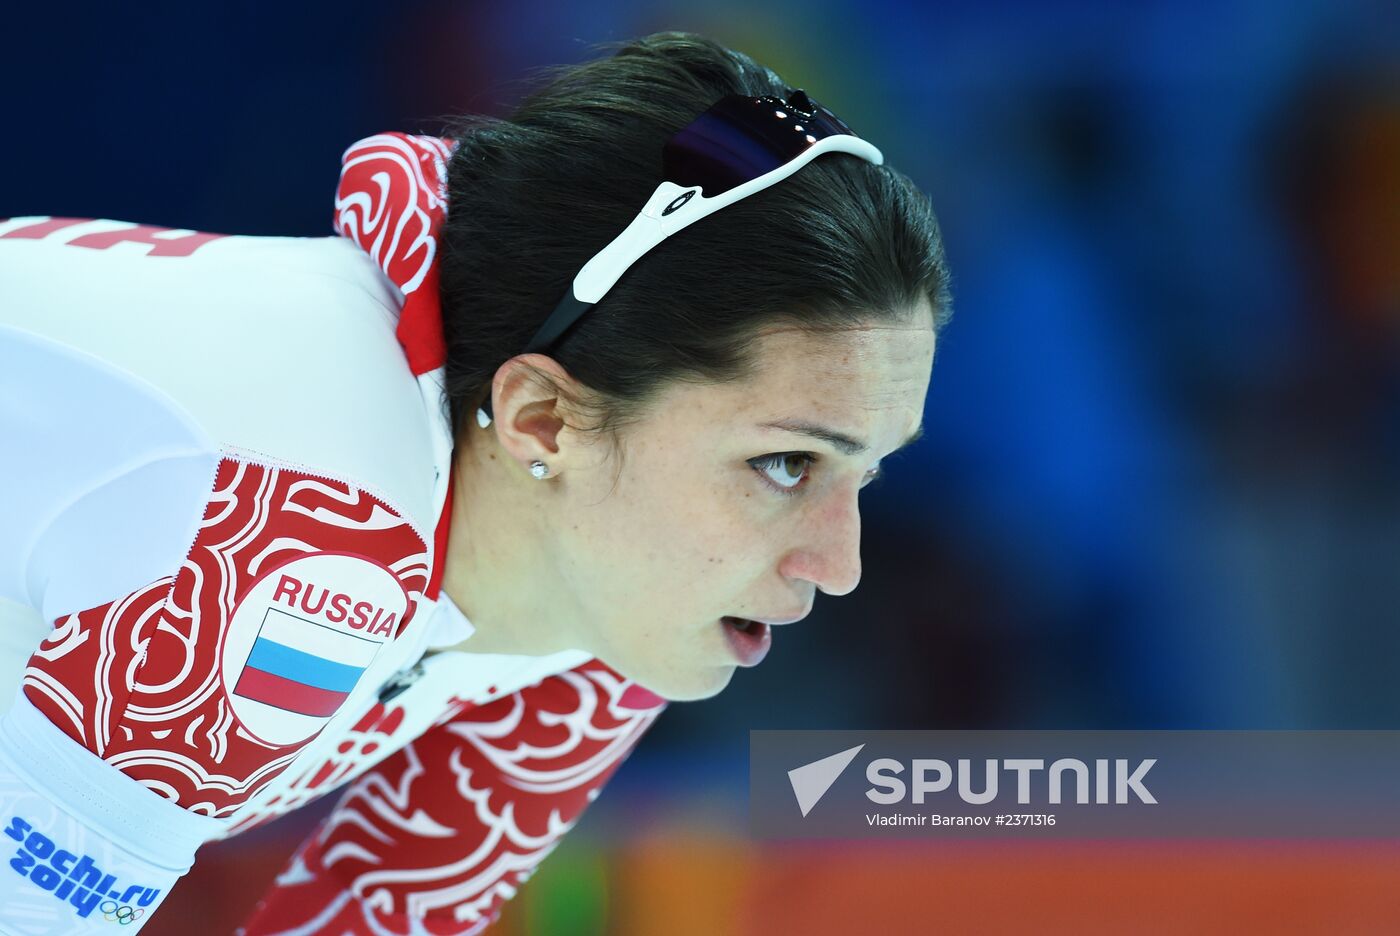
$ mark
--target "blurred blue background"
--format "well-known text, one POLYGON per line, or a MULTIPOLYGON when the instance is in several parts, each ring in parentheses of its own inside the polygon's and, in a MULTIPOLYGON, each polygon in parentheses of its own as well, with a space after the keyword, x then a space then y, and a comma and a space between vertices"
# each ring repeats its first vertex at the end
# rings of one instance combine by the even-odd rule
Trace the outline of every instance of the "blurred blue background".
POLYGON ((769 659, 708 703, 672 706, 595 808, 589 835, 627 834, 643 800, 693 795, 691 813, 742 824, 748 728, 1400 728, 1400 113, 1400 4, 1351 0, 1215 3, 1009 2, 903 3, 886 0, 748 3, 403 2, 379 5, 320 1, 295 4, 19 5, 8 15, 0 157, 0 215, 47 214, 110 218, 229 233, 328 236, 340 151, 358 138, 387 129, 435 132, 456 112, 508 113, 530 68, 590 58, 588 44, 672 28, 702 32, 755 57, 828 104, 930 194, 947 242, 957 308, 934 365, 924 441, 896 460, 865 500, 864 582, 850 598, 822 600, 804 624, 780 631, 769 659))

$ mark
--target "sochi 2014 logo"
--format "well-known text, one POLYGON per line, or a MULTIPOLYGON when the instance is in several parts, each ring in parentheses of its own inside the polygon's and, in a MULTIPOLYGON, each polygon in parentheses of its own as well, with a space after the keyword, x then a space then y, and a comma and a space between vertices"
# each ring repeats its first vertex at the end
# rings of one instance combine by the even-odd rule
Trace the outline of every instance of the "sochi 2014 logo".
POLYGON ((95 909, 109 922, 128 925, 140 920, 161 893, 161 889, 135 884, 123 887, 115 876, 104 871, 93 856, 59 847, 53 839, 36 830, 31 822, 15 814, 3 834, 21 843, 8 864, 14 871, 37 887, 52 894, 55 899, 71 905, 78 917, 89 918, 95 909))

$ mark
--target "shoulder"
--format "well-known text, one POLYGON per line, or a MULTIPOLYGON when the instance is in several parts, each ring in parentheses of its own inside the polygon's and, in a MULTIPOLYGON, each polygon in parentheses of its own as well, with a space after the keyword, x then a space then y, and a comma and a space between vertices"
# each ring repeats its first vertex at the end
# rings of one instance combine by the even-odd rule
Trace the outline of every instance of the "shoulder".
POLYGON ((421 527, 432 528, 432 430, 421 388, 408 367, 394 331, 403 296, 359 246, 341 237, 309 238, 232 236, 165 229, 113 220, 28 218, 0 221, 0 321, 80 351, 155 388, 228 453, 250 460, 292 465, 369 488, 405 512, 421 527))

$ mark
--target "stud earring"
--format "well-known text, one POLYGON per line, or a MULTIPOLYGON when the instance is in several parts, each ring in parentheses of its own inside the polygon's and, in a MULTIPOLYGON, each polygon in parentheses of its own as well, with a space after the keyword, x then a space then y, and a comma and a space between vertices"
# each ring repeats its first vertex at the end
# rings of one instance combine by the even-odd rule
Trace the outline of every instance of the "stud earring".
POLYGON ((546 477, 549 471, 548 465, 540 460, 534 460, 530 466, 530 472, 535 479, 542 479, 546 477))

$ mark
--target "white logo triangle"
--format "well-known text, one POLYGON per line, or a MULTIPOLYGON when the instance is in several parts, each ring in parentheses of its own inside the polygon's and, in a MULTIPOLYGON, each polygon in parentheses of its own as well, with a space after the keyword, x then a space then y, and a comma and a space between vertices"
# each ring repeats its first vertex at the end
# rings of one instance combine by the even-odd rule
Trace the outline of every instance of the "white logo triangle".
POLYGON ((857 746, 788 771, 788 775, 802 815, 804 818, 830 788, 865 744, 857 746))

